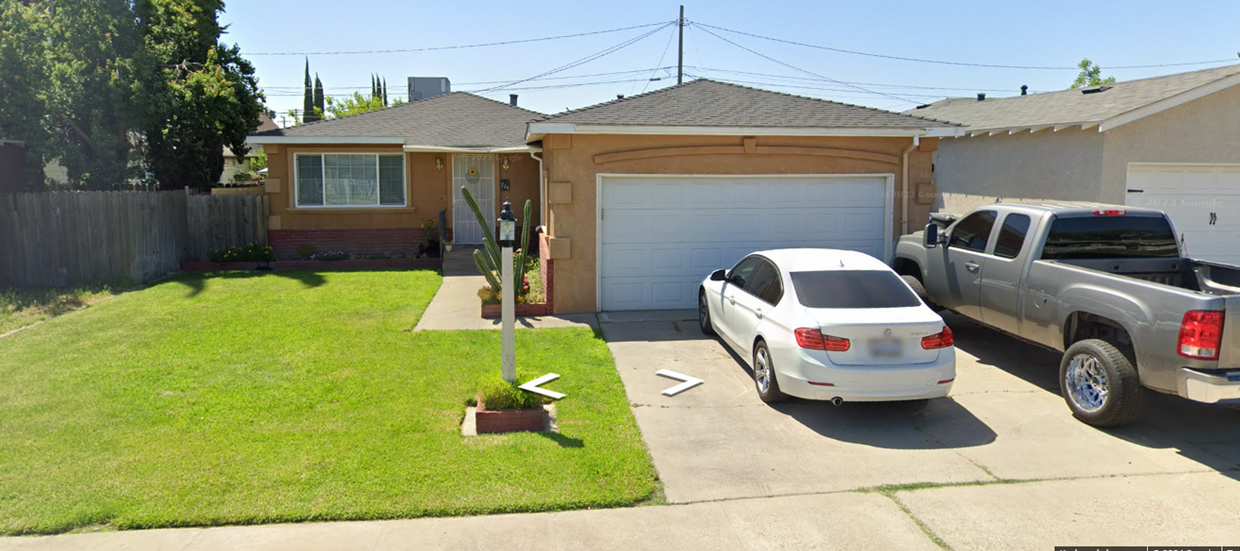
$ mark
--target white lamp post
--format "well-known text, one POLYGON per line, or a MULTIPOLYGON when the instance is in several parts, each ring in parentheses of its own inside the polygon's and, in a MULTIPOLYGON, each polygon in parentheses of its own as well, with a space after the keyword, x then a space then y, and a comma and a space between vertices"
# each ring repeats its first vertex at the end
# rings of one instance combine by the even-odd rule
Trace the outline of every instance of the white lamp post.
POLYGON ((502 378, 509 383, 515 383, 515 295, 517 291, 513 271, 513 244, 515 240, 516 221, 511 210, 510 202, 505 201, 498 221, 499 225, 498 241, 501 248, 501 271, 502 355, 502 378))

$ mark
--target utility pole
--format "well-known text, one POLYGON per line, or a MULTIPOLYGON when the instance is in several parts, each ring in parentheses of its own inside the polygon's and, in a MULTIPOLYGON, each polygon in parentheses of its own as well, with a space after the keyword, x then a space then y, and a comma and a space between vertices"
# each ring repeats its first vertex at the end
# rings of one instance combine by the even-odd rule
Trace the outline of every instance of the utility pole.
POLYGON ((679 29, 678 65, 677 85, 682 84, 683 80, 683 54, 684 50, 683 46, 684 22, 684 6, 680 4, 680 16, 678 21, 679 29))

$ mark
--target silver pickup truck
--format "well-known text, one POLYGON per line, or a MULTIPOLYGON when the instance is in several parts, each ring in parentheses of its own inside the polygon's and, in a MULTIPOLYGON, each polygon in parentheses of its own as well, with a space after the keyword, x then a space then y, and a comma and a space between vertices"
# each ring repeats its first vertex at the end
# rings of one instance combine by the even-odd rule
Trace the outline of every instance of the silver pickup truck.
POLYGON ((1146 389, 1208 403, 1240 401, 1240 267, 1186 258, 1170 220, 1160 211, 1109 205, 1070 203, 1041 205, 995 204, 975 210, 957 219, 935 217, 924 231, 902 237, 898 242, 893 266, 925 300, 1019 338, 1063 353, 1059 375, 1061 392, 1076 418, 1097 427, 1129 423, 1140 411, 1146 389))

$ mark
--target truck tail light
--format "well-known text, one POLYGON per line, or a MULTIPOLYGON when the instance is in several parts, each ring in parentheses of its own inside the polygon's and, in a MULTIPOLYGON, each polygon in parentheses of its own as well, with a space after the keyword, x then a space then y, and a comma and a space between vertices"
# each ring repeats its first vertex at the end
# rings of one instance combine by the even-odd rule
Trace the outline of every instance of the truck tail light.
POLYGON ((921 345, 923 349, 937 349, 949 347, 954 345, 954 339, 953 334, 949 327, 944 326, 942 331, 937 334, 927 336, 922 338, 921 345))
POLYGON ((1186 313, 1183 319, 1179 335, 1177 352, 1180 356, 1194 359, 1217 360, 1221 344, 1225 314, 1221 311, 1210 311, 1194 310, 1186 313))
POLYGON ((807 349, 815 350, 834 351, 840 352, 849 350, 850 346, 849 339, 828 335, 824 335, 819 329, 805 328, 797 328, 794 333, 798 346, 807 349))
POLYGON ((1092 213, 1098 216, 1123 216, 1127 215, 1127 210, 1093 210, 1092 213))

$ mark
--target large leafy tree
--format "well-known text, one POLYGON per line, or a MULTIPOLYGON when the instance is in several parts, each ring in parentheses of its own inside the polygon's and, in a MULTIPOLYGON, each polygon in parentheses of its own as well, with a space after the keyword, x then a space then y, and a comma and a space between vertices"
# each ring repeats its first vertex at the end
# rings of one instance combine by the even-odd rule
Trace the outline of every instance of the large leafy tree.
MULTIPOLYGON (((354 92, 352 96, 332 97, 326 97, 326 116, 330 119, 343 117, 381 109, 385 107, 383 97, 374 95, 365 96, 359 92, 354 92)), ((399 105, 404 103, 398 99, 392 105, 399 105)))
POLYGON ((0 127, 4 138, 24 141, 39 159, 35 166, 54 158, 66 167, 72 185, 88 189, 114 189, 127 186, 143 167, 166 188, 207 186, 218 180, 223 167, 224 147, 243 154, 245 136, 256 127, 263 103, 251 65, 240 57, 239 49, 218 43, 223 28, 217 20, 224 7, 220 0, 0 0, 0 127))
POLYGON ((25 1, 5 0, 0 4, 0 69, 0 135, 27 143, 36 167, 47 159, 57 159, 65 166, 72 184, 91 189, 111 189, 122 185, 135 172, 134 127, 138 117, 134 107, 138 85, 137 59, 142 46, 129 0, 103 0, 25 1))
POLYGON ((1083 87, 1090 87, 1113 84, 1117 81, 1113 76, 1105 78, 1101 76, 1101 67, 1095 64, 1087 58, 1084 58, 1078 65, 1080 72, 1070 87, 1070 89, 1075 89, 1083 87))
POLYGON ((217 18, 224 8, 223 0, 136 0, 135 9, 145 48, 142 79, 145 111, 142 128, 145 137, 147 166, 163 188, 208 187, 218 181, 223 168, 223 152, 226 147, 239 157, 246 154, 245 137, 258 126, 263 100, 252 65, 242 57, 237 46, 227 46, 218 41, 223 29, 217 18))

